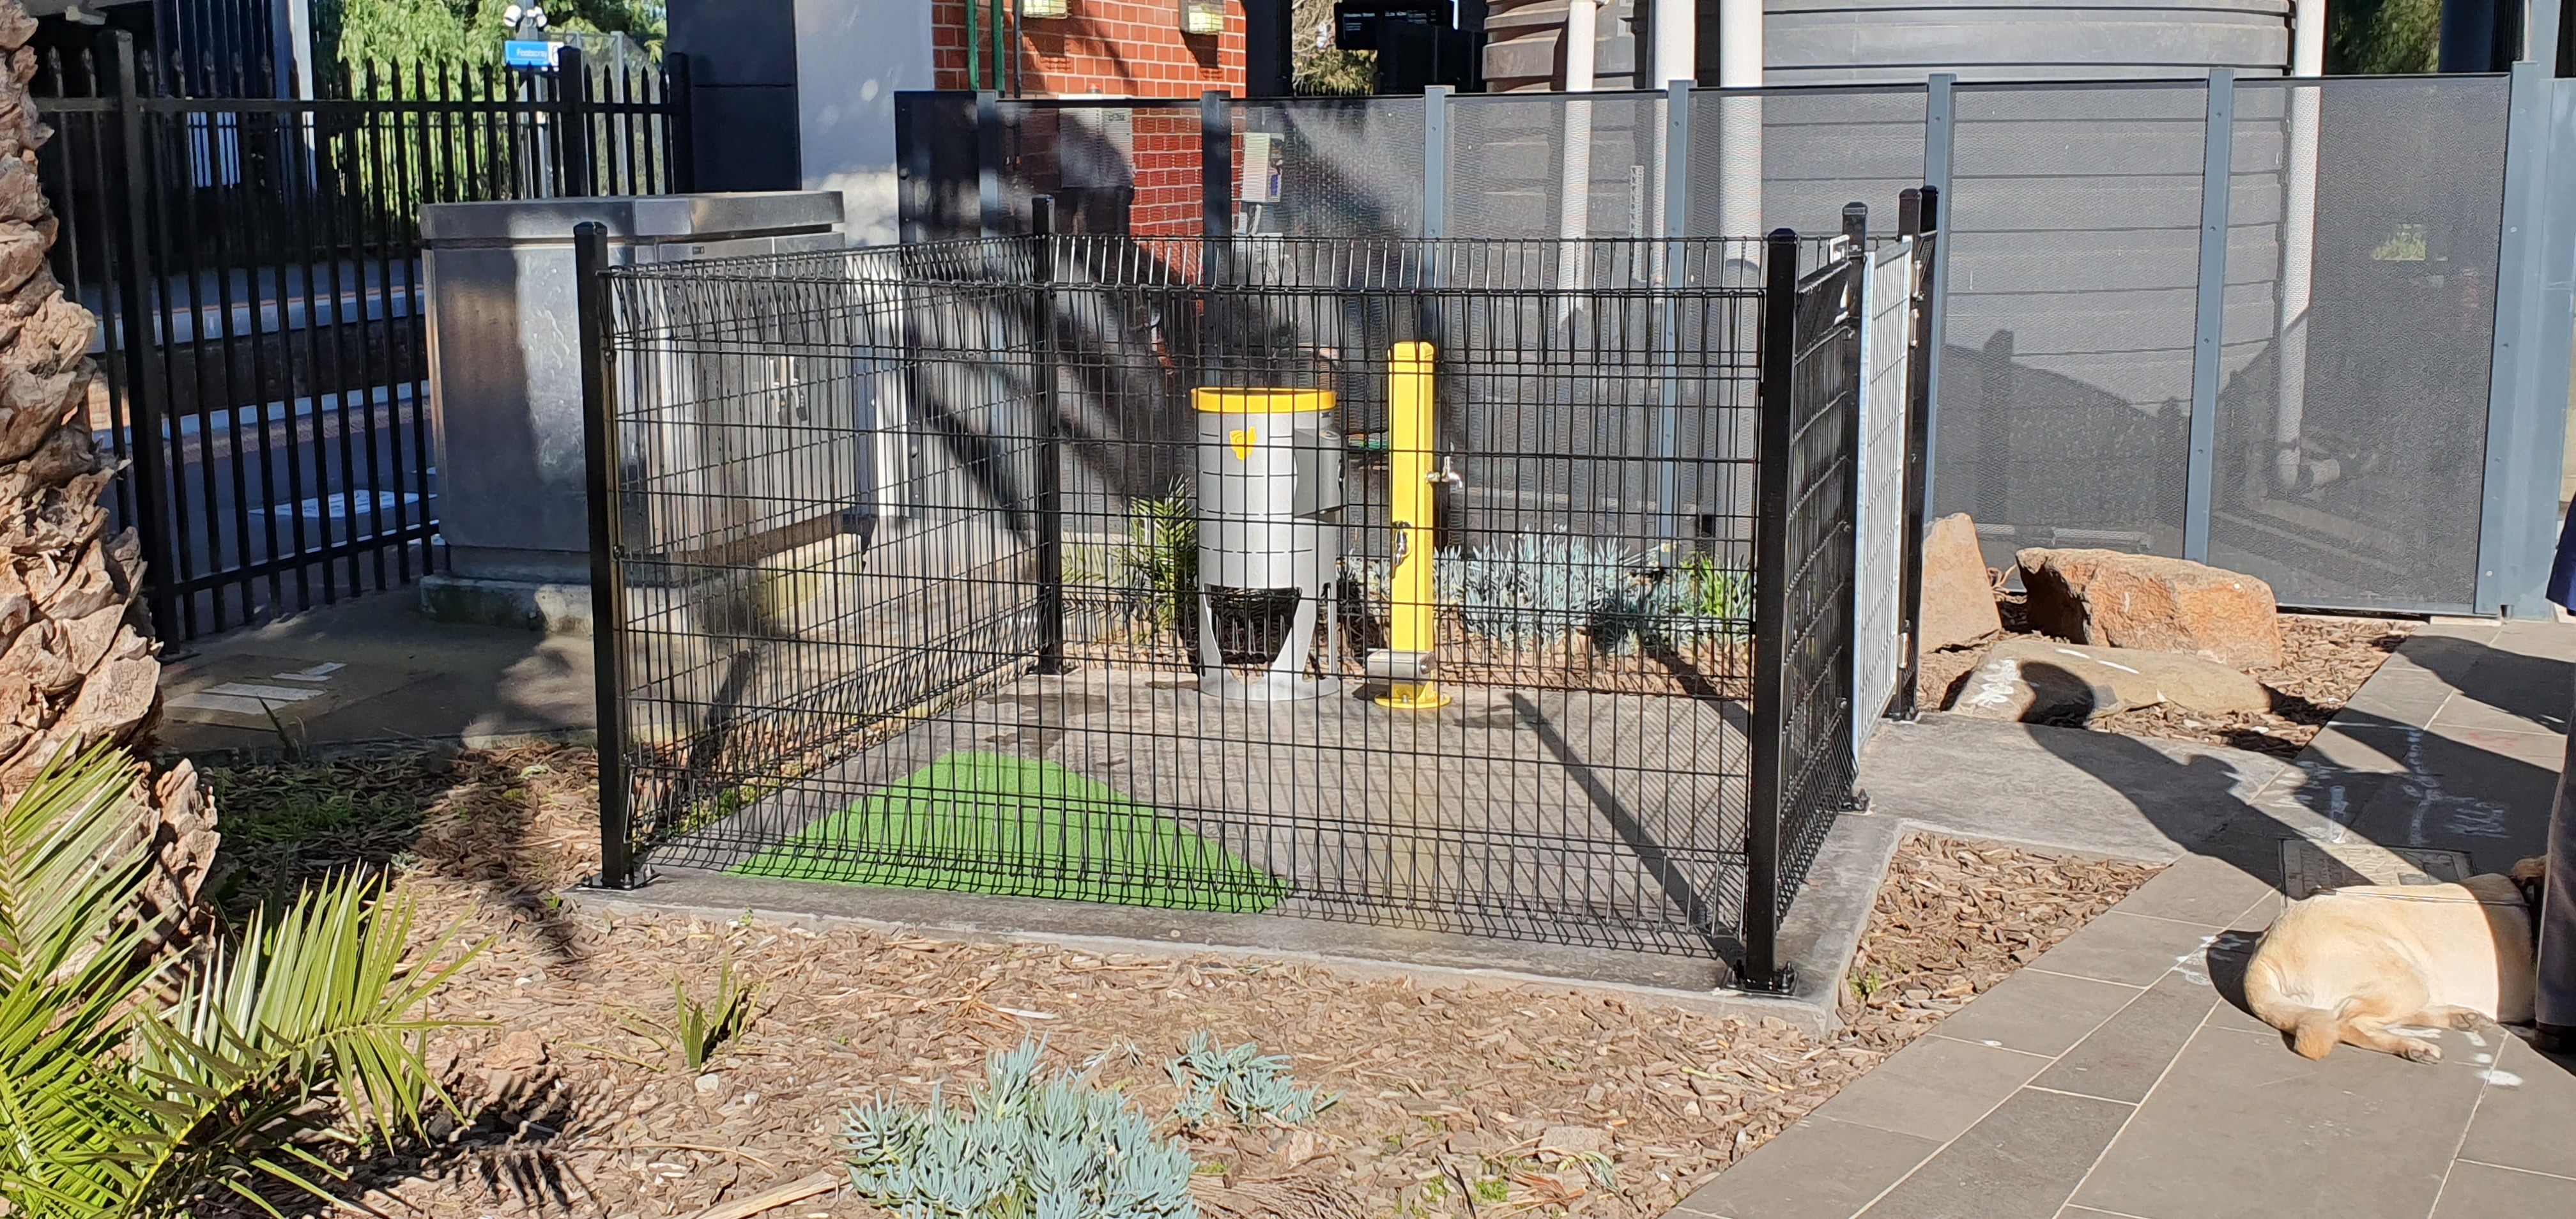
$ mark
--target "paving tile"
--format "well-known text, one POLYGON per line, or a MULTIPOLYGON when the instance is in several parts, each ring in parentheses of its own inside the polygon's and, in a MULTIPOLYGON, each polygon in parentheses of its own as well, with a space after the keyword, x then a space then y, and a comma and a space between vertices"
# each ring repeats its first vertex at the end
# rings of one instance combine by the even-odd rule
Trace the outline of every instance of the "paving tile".
POLYGON ((2130 1106, 2092 1098, 2026 1089, 1928 1161, 1863 1214, 1870 1219, 2053 1219, 2133 1111, 2130 1106))
POLYGON ((2115 906, 2120 913, 2196 923, 2215 928, 2227 926, 2263 895, 2274 891, 2270 882, 2221 859, 2193 853, 2178 860, 2115 906))
POLYGON ((1912 1044, 1841 1091, 1816 1112, 1840 1121, 1938 1141, 1957 1137, 2049 1064, 2046 1057, 1941 1037, 1925 1037, 1912 1044))
POLYGON ((2508 1216, 2541 1216, 2566 1213, 2576 1202, 2576 1180, 2471 1163, 2459 1163, 2454 1166, 2431 1219, 2497 1219, 2508 1216))
POLYGON ((1940 1149, 1937 1141, 1839 1122, 1820 1115, 1810 1115, 1688 1197, 1670 1214, 1688 1219, 1847 1219, 1940 1149))
POLYGON ((2142 1100, 2193 1036, 2219 1000, 2216 991, 2205 981, 2178 970, 2161 979, 2031 1082, 2033 1086, 2132 1103, 2142 1100))
POLYGON ((2479 1071, 2422 1066, 2388 1055, 2339 1051, 2315 1063, 2290 1053, 2279 1037, 2206 1029, 2194 1038, 2073 1199, 2077 1204, 2157 1219, 2369 1219, 2428 1215, 2483 1082, 2479 1071))
POLYGON ((2184 960, 2197 957, 2217 932, 2195 924, 2127 915, 2116 908, 2100 916, 2041 956, 2033 965, 2050 971, 2146 987, 2184 960))
POLYGON ((1938 1036, 2053 1057, 2071 1048, 2141 993, 2137 987, 2023 968, 1938 1025, 1938 1036))
POLYGON ((2458 693, 2449 682, 2430 673, 2382 673, 2369 680, 2347 700, 2346 709, 2355 716, 2401 724, 2422 725, 2430 721, 2458 693))
MULTIPOLYGON (((2498 1166, 2576 1177, 2576 1111, 2576 1070, 2538 1054, 2516 1036, 2490 1029, 2483 1036, 2496 1044, 2494 1070, 2459 1153, 2460 1158, 2498 1166)), ((2446 1047, 2446 1055, 2461 1052, 2455 1047, 2446 1047)), ((2576 1210, 2576 1195, 2571 1195, 2570 1208, 2576 1210)))
POLYGON ((2434 728, 2517 733, 2564 735, 2569 693, 2563 681, 2549 682, 2557 704, 2556 711, 2545 711, 2527 700, 2528 689, 2497 693, 2490 698, 2460 694, 2443 703, 2427 723, 2434 728))

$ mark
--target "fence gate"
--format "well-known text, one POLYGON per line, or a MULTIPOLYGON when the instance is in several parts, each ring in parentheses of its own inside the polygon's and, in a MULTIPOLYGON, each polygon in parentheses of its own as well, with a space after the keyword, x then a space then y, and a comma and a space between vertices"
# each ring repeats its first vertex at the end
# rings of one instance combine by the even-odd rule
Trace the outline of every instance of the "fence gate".
POLYGON ((1476 242, 1036 236, 608 270, 597 251, 583 319, 599 447, 593 451, 606 883, 627 886, 654 867, 1223 912, 1267 912, 1725 961, 1746 986, 1781 985, 1775 930, 1825 829, 1852 798, 1853 632, 1864 247, 1779 233, 1770 240, 1476 242))
MULTIPOLYGON (((663 192, 687 188, 685 82, 656 71, 625 74, 589 70, 569 48, 551 73, 413 66, 349 73, 312 100, 203 96, 228 65, 143 59, 121 31, 98 50, 47 56, 32 87, 56 135, 39 153, 43 188, 61 224, 52 264, 67 293, 100 317, 89 426, 129 466, 114 488, 117 523, 137 528, 148 566, 146 594, 161 637, 175 640, 409 581, 434 563, 438 486, 430 441, 417 217, 422 203, 663 192)), ((234 62, 231 75, 265 80, 268 68, 234 62)))

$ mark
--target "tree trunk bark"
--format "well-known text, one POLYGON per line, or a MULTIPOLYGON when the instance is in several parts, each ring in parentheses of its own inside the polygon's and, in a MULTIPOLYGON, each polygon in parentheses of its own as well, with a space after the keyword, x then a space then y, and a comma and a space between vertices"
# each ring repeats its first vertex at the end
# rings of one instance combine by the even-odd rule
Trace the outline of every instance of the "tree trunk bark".
MULTIPOLYGON (((87 355, 97 320, 65 297, 47 262, 58 225, 38 182, 37 149, 51 136, 26 88, 38 64, 29 42, 37 27, 20 0, 0 0, 0 209, 0 801, 14 801, 37 771, 58 755, 107 741, 140 754, 149 748, 159 711, 159 651, 139 589, 144 570, 133 531, 110 535, 102 495, 118 465, 93 445, 87 404, 99 370, 87 355)), ((157 865, 139 911, 146 925, 174 935, 186 921, 217 847, 214 807, 192 767, 184 761, 155 779, 136 783, 132 832, 151 841, 157 865)))

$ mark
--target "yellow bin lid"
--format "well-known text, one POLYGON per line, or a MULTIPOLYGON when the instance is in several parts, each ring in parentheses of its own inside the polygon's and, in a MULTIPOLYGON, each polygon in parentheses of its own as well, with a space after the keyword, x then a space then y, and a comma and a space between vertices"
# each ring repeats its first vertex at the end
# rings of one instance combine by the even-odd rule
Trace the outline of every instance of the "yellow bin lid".
POLYGON ((1203 387, 1193 390, 1194 407, 1201 412, 1235 414, 1271 414, 1321 412, 1334 409, 1334 394, 1332 390, 1314 389, 1253 388, 1228 389, 1203 387))

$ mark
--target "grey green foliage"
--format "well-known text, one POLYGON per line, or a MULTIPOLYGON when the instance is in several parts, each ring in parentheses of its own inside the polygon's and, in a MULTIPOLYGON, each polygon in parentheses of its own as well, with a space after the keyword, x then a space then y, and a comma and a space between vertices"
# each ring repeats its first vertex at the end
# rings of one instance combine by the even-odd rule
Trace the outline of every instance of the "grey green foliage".
POLYGON ((1653 577, 1639 574, 1645 560, 1627 548, 1581 536, 1546 534, 1518 536, 1499 548, 1444 551, 1435 566, 1434 583, 1440 600, 1458 605, 1465 628, 1473 635, 1519 645, 1545 645, 1592 626, 1604 615, 1621 616, 1641 610, 1653 577))
POLYGON ((1042 1046, 1026 1041, 1015 1050, 989 1059, 984 1079, 962 1108, 944 1105, 936 1093, 926 1109, 882 1101, 855 1107, 848 1115, 843 1132, 855 1193, 908 1219, 1194 1219, 1198 1211, 1187 1193, 1193 1165, 1186 1151, 1157 1132, 1119 1093, 1096 1086, 1086 1072, 1041 1073, 1042 1046))
POLYGON ((1339 1100, 1338 1095, 1295 1086, 1286 1057, 1261 1054, 1257 1043, 1247 1042, 1228 1050, 1209 1032, 1195 1033, 1183 1054, 1167 1062, 1167 1071, 1184 1096, 1174 1114, 1189 1125, 1206 1124, 1219 1112, 1244 1125, 1304 1123, 1339 1100))

